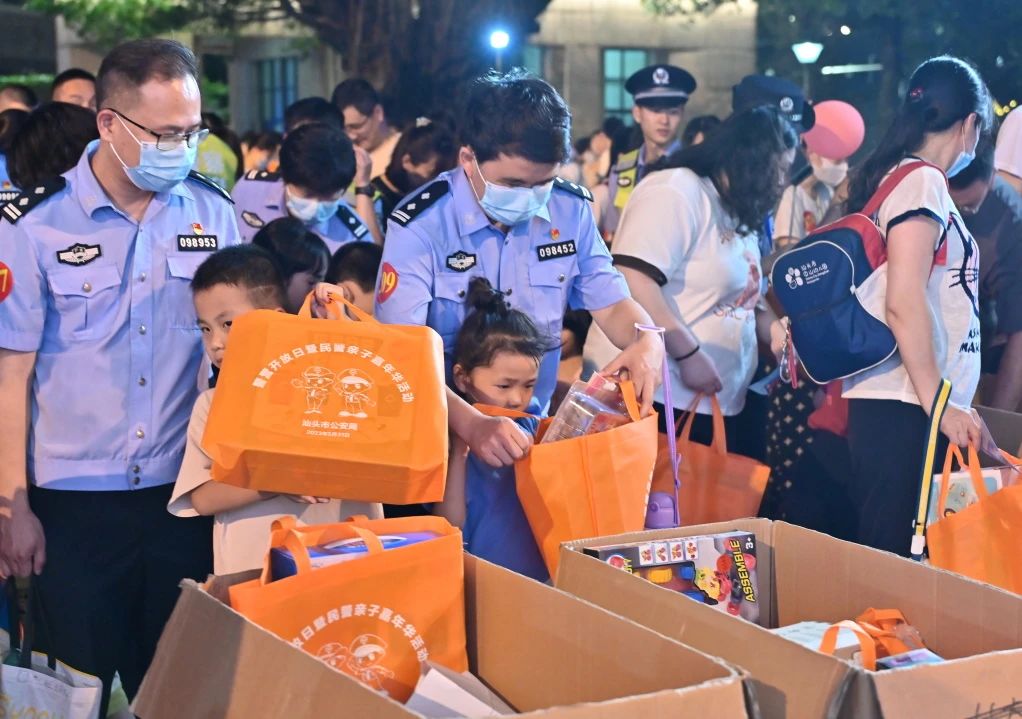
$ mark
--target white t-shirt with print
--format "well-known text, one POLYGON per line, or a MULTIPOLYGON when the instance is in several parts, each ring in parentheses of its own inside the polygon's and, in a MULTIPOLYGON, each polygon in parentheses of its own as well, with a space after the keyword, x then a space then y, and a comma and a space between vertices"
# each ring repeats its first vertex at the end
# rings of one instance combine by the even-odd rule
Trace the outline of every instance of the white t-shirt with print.
MULTIPOLYGON (((744 408, 746 394, 757 363, 757 347, 755 309, 761 299, 761 258, 756 233, 737 234, 735 220, 725 211, 712 181, 683 168, 655 172, 647 176, 635 189, 624 210, 612 247, 615 264, 644 272, 659 283, 673 313, 687 324, 715 365, 724 386, 718 397, 724 415, 735 415, 744 408)), ((695 392, 682 384, 678 362, 669 361, 673 399, 677 408, 687 408, 695 398, 695 392)), ((708 414, 712 411, 708 399, 699 404, 698 413, 708 414)), ((657 390, 656 400, 663 402, 662 388, 657 390)))
MULTIPOLYGON (((948 193, 945 176, 938 169, 926 167, 911 172, 879 208, 878 225, 885 235, 902 221, 917 216, 930 217, 944 229, 935 247, 935 262, 926 290, 927 302, 934 328, 933 347, 942 376, 952 383, 951 403, 970 407, 978 385, 980 374, 980 328, 978 300, 979 250, 948 193)), ((848 398, 892 399, 921 405, 899 355, 895 355, 877 367, 845 380, 843 395, 848 398)), ((878 318, 885 319, 886 265, 882 265, 862 286, 859 293, 867 309, 878 318)), ((933 398, 924 398, 927 406, 933 398)))

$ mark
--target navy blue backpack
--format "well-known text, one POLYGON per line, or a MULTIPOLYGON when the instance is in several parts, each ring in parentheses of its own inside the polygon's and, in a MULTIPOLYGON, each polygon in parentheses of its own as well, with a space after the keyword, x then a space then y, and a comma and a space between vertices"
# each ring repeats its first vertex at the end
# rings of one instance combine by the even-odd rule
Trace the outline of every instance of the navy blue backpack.
POLYGON ((848 215, 809 234, 793 248, 779 256, 772 269, 771 280, 774 292, 789 319, 793 348, 807 375, 818 385, 845 378, 877 366, 895 354, 897 345, 892 332, 882 319, 875 317, 863 305, 856 290, 887 260, 886 241, 877 224, 876 216, 882 203, 908 174, 919 168, 935 166, 920 160, 903 165, 886 178, 861 212, 848 215))

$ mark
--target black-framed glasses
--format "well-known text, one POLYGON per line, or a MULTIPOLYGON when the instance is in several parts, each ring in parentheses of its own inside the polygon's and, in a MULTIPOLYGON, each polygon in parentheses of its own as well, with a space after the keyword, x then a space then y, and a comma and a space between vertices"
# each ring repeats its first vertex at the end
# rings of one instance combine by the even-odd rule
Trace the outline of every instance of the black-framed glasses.
POLYGON ((167 151, 175 149, 183 144, 192 149, 202 142, 210 133, 209 129, 205 128, 192 132, 182 134, 178 133, 167 134, 159 133, 133 120, 114 108, 104 108, 110 110, 123 119, 155 138, 157 149, 161 151, 167 151))

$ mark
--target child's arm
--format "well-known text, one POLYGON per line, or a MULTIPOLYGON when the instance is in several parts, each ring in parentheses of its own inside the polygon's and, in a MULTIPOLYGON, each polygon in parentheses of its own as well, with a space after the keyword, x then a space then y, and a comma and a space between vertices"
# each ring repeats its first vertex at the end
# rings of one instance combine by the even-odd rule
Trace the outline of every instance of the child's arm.
POLYGON ((322 282, 316 285, 314 292, 314 297, 311 306, 313 316, 318 319, 329 319, 333 317, 327 309, 327 305, 335 301, 334 297, 345 298, 345 293, 343 288, 333 284, 322 282))
POLYGON ((468 445, 462 440, 452 433, 445 493, 443 501, 434 505, 433 513, 448 520, 454 526, 462 527, 466 521, 467 508, 465 492, 467 458, 469 450, 468 445))
POLYGON ((191 504, 200 515, 208 516, 240 508, 274 496, 273 494, 234 486, 210 480, 204 483, 191 492, 191 504))

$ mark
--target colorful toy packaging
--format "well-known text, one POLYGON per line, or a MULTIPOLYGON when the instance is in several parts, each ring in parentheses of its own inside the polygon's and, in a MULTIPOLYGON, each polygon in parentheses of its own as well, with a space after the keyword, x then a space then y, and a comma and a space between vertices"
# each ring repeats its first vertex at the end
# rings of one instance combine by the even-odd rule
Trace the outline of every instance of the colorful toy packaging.
MULTIPOLYGON (((367 551, 365 543, 360 538, 349 538, 317 546, 308 547, 310 562, 313 569, 317 569, 334 564, 345 562, 365 556, 367 551)), ((275 547, 270 550, 271 572, 272 581, 294 576, 297 572, 294 556, 286 547, 275 547)), ((437 533, 429 531, 400 533, 378 536, 385 551, 418 543, 438 537, 437 533)))
POLYGON ((753 533, 736 531, 721 534, 618 545, 583 548, 585 553, 611 565, 693 599, 753 622, 759 619, 758 587, 756 567, 756 539, 753 533))

